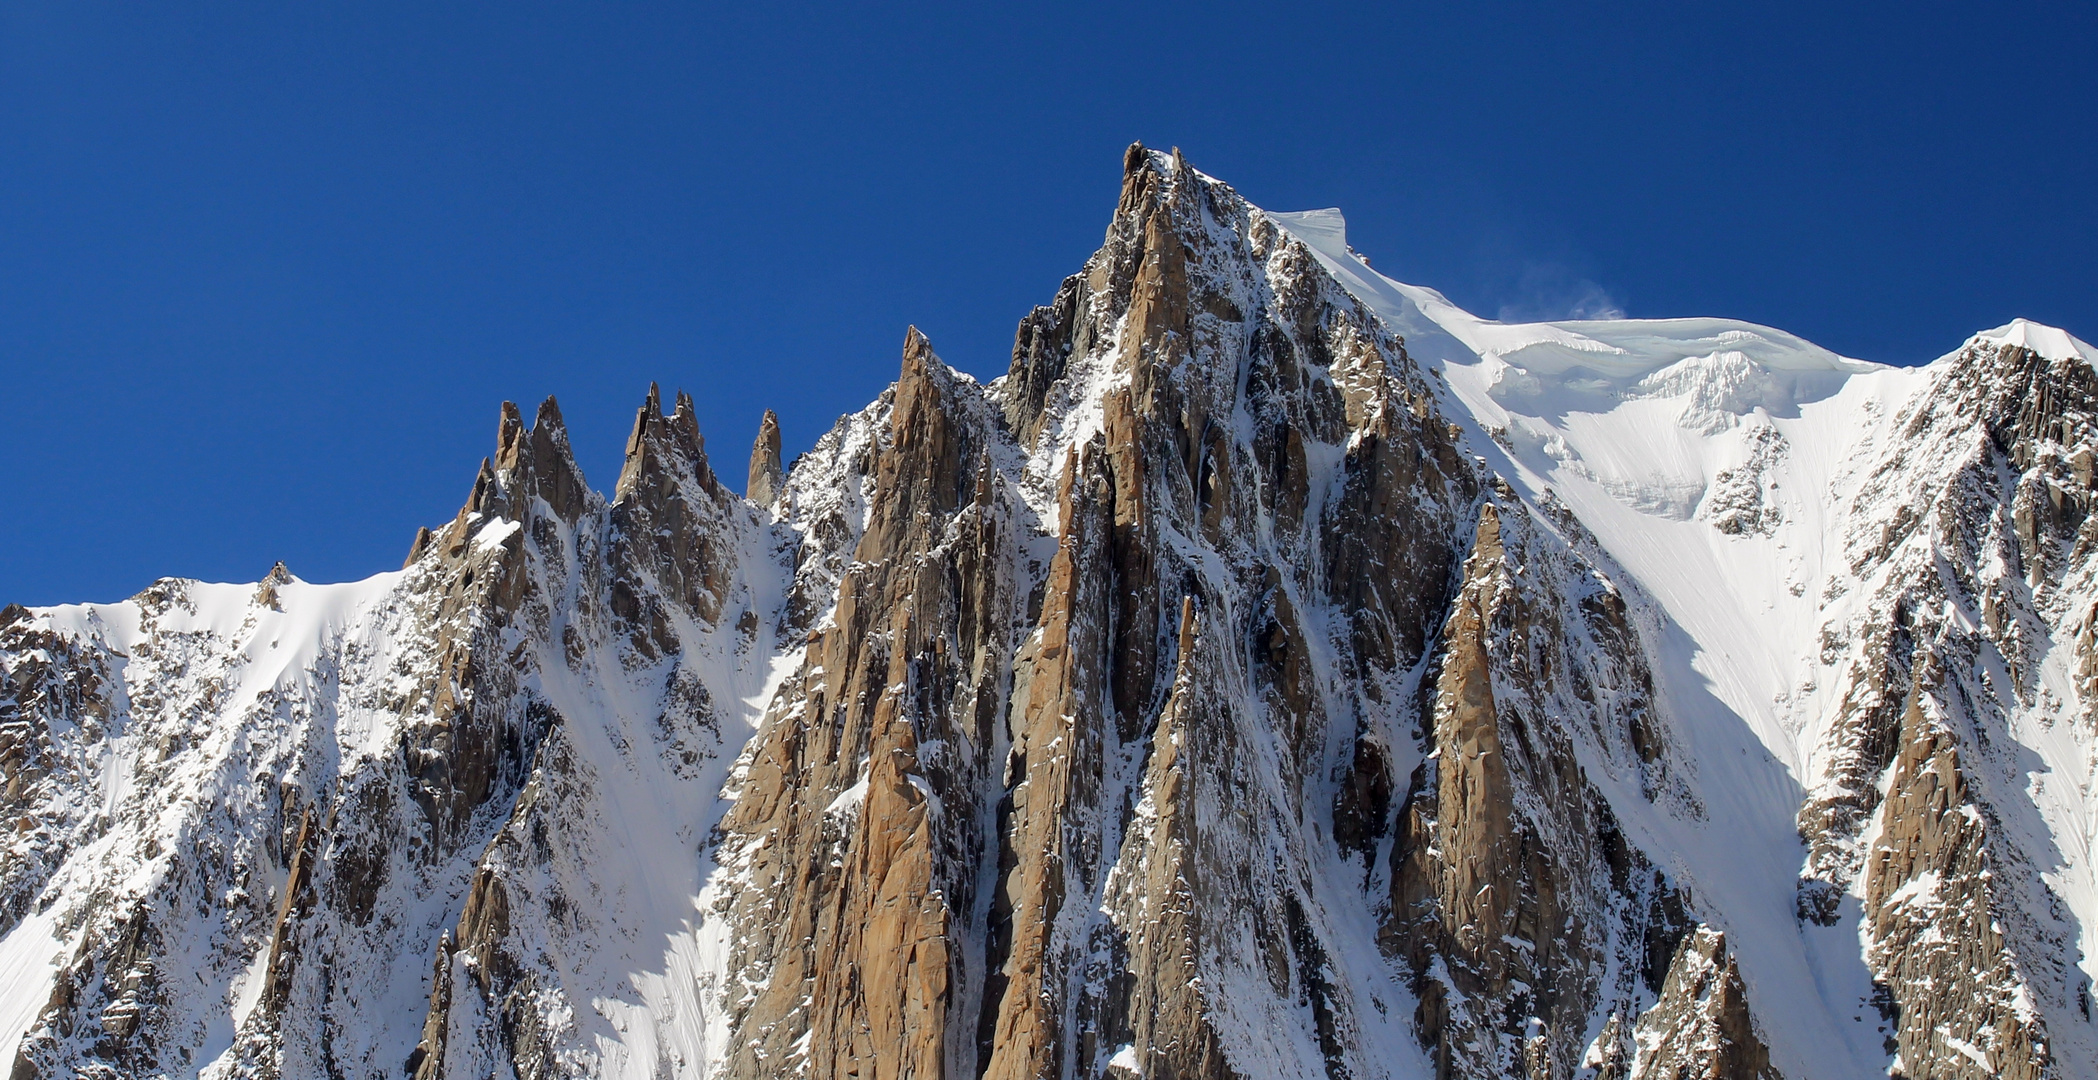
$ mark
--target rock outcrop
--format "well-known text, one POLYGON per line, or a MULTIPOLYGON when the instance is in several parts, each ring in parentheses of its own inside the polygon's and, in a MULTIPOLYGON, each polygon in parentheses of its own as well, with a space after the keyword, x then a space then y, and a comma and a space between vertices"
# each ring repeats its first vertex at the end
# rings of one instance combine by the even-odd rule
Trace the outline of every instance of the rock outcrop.
POLYGON ((759 432, 753 445, 745 494, 749 500, 762 506, 772 505, 781 493, 784 483, 784 473, 781 456, 781 438, 777 417, 773 410, 767 409, 763 415, 759 432))
POLYGON ((1770 1068, 1768 1051, 1755 1032, 1737 962, 1727 954, 1724 934, 1702 926, 1682 938, 1657 1002, 1639 1021, 1632 1033, 1633 1055, 1629 1072, 1621 1068, 1621 1057, 1598 1068, 1598 1080, 1768 1080, 1778 1075, 1770 1068))

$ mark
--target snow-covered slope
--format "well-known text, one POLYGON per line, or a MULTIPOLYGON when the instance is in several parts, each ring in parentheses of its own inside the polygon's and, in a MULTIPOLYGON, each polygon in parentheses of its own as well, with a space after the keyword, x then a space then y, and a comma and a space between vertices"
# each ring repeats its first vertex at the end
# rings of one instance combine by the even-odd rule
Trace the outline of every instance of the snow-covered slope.
MULTIPOLYGON (((307 585, 280 568, 258 586, 167 580, 124 604, 9 612, 7 668, 10 796, 24 812, 4 869, 9 1042, 36 1027, 22 1058, 55 1075, 398 1075, 425 1033, 433 986, 467 961, 451 945, 462 904, 514 843, 558 844, 559 857, 533 866, 529 904, 570 917, 535 921, 522 901, 510 919, 581 1011, 563 1034, 607 1076, 652 1076, 665 1057, 704 1061, 706 935, 696 911, 707 831, 728 767, 782 671, 773 630, 789 577, 776 528, 711 480, 686 404, 666 418, 652 395, 641 411, 618 496, 609 502, 582 487, 551 401, 529 435, 513 410, 504 414, 497 456, 450 527, 419 537, 407 568, 348 586, 307 585)), ((452 1051, 466 1063, 478 1049, 469 1039, 452 1051)))
MULTIPOLYGON (((1854 657, 1829 643, 1870 619, 1876 581, 1857 551, 1902 514, 1902 499, 1871 490, 1893 470, 1912 477, 1901 496, 1948 484, 1989 417, 1965 415, 1924 439, 1916 421, 1958 372, 2011 348, 2084 368, 2098 363, 2098 351, 2064 331, 2023 320, 1983 333, 1930 366, 1906 369, 1850 360, 1770 327, 1716 318, 1506 324, 1473 317, 1433 290, 1388 280, 1348 247, 1339 210, 1275 215, 1319 254, 1320 263, 1394 326, 1410 327, 1409 352, 1436 365, 1493 462, 1533 503, 1565 505, 1658 615, 1654 653, 1671 710, 1700 748, 1703 791, 1732 807, 1713 816, 1708 835, 1671 837, 1694 888, 1726 905, 1764 1023, 1797 1028, 1781 1041, 1810 1049, 1791 1069, 1841 1070, 1847 1047, 1857 1076, 1883 1070, 1882 1017, 1868 1007, 1873 975, 1853 952, 1855 914, 1830 931, 1795 924, 1790 874, 1800 867, 1800 800, 1849 749, 1832 728, 1844 712, 1854 657), (1758 745, 1738 746, 1744 727, 1758 745)), ((2094 867, 2090 861, 2092 750, 2087 709, 2059 683, 2013 705, 2006 732, 2017 744, 2008 799, 2033 798, 2045 835, 2022 839, 2059 860, 2044 868, 2053 897, 2074 911, 2073 963, 2093 975, 2094 867)), ((2083 1068, 2098 1068, 2081 989, 2070 979, 2075 1016, 2056 1030, 2083 1068)), ((2067 641, 2041 652, 2057 666, 2067 663, 2067 641)), ((1951 618, 1983 622, 1979 599, 1951 618)))
POLYGON ((2067 333, 2019 320, 1916 370, 1848 360, 1776 329, 1714 318, 1499 324, 1375 272, 1349 249, 1338 211, 1269 215, 1173 155, 1133 148, 1104 246, 1018 329, 1010 373, 986 385, 948 367, 911 331, 897 384, 782 471, 776 425, 761 426, 746 500, 717 481, 687 400, 644 402, 611 496, 584 484, 551 401, 530 424, 511 406, 459 517, 417 537, 404 570, 350 585, 161 583, 125 604, 0 612, 0 1054, 30 1076, 1184 1077, 2076 1077, 2098 1069, 2088 998, 2094 719, 2098 719, 2098 359, 2067 333))

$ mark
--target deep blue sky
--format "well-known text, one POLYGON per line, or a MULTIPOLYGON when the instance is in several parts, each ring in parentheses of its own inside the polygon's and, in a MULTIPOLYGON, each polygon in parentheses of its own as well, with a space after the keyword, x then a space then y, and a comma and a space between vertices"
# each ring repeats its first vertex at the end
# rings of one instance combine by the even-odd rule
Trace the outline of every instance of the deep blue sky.
POLYGON ((1174 146, 1269 209, 1345 207, 1354 243, 1394 277, 1436 286, 1478 313, 1547 316, 1613 306, 1635 316, 1718 314, 1770 323, 1869 360, 1918 363, 2019 314, 2098 338, 2098 28, 2088 4, 1390 5, 750 5, 251 3, 96 4, 0 4, 0 601, 116 600, 165 575, 253 581, 279 557, 308 580, 342 580, 396 567, 417 525, 449 518, 494 442, 498 402, 559 395, 590 479, 610 484, 633 411, 652 379, 693 391, 719 467, 739 484, 761 408, 779 409, 790 453, 887 385, 907 323, 921 326, 947 361, 986 378, 1004 369, 1014 323, 1096 247, 1112 209, 1126 143, 1174 146))

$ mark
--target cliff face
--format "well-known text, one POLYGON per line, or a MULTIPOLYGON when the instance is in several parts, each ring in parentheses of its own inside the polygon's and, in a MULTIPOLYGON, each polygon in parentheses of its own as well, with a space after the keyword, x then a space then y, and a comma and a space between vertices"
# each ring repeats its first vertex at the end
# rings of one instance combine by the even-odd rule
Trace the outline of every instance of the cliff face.
POLYGON ((2079 967, 2082 930, 2067 901, 2089 893, 2091 877, 2058 846, 2085 842, 2050 827, 2045 814, 2087 790, 2094 684, 2088 679, 2098 525, 2091 516, 2097 380, 2085 358, 2048 358, 2027 346, 1978 339, 1956 354, 1930 390, 1893 418, 1900 440, 1865 474, 1845 552, 1858 594, 1851 613, 1822 627, 1823 648, 1843 657, 1843 707, 1823 738, 1826 764, 1799 819, 1811 853, 1799 903, 1804 918, 1834 922, 1843 886, 1861 897, 1869 954, 1898 1067, 1909 1075, 2029 1077, 2072 1074, 2092 1068, 2088 979, 2079 967), (2058 762, 2083 769, 2063 776, 2058 762))
POLYGON ((1232 1062, 1232 1043, 1264 1055, 1272 1014, 1219 1018, 1256 1003, 1219 995, 1250 977, 1305 1036, 1286 1066, 1315 1072, 1362 1059, 1351 986, 1338 984, 1315 920, 1326 906, 1310 881, 1332 869, 1331 848, 1307 832, 1334 812, 1334 772, 1409 702, 1402 672, 1422 660, 1477 482, 1400 347, 1243 203, 1171 160, 1135 153, 1108 245, 1021 329, 1012 376, 988 390, 943 368, 915 335, 872 457, 873 494, 835 605, 755 738, 724 824, 725 917, 740 928, 730 970, 758 991, 731 1001, 730 1072, 767 1076, 787 1068, 840 1076, 863 1064, 879 1075, 1096 1073, 1108 1068, 1223 1075, 1261 1066, 1232 1062), (1341 523, 1430 530, 1422 542, 1385 543, 1341 523))
MULTIPOLYGON (((1311 215, 1269 216, 1173 155, 1132 147, 1104 246, 1017 330, 1009 374, 985 386, 945 365, 913 329, 895 385, 786 469, 776 418, 763 420, 741 498, 718 482, 686 398, 646 397, 610 499, 586 486, 551 399, 528 426, 513 406, 458 518, 416 538, 404 569, 350 586, 309 586, 279 567, 258 587, 164 581, 128 603, 0 614, 0 927, 16 1078, 54 1076, 1455 1077, 2075 1076, 2095 1066, 2079 951, 2090 866, 2057 846, 2088 772, 2096 652, 2089 365, 1980 339, 1891 411, 1832 490, 1843 565, 1810 584, 1822 616, 1805 670, 1835 688, 1799 759, 1723 704, 1729 659, 1698 649, 1700 624, 1608 521, 1539 481, 1586 446, 1531 437, 1472 397, 1417 312, 1440 309, 1319 243, 1311 215), (2033 745, 2079 773, 2037 780, 2033 745)), ((1738 353, 1622 391, 1683 400, 1682 429, 1743 442, 1679 521, 1730 545, 1789 544, 1801 511, 1760 360, 1738 353)), ((1465 331, 1497 395, 1529 385, 1465 331)))

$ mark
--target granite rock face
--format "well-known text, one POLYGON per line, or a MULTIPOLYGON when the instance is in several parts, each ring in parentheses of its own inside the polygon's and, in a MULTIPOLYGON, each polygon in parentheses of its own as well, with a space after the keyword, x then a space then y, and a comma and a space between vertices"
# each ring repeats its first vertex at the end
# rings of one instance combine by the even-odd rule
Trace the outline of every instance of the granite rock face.
POLYGON ((777 499, 784 483, 784 472, 781 462, 781 436, 776 414, 768 408, 763 415, 759 433, 753 445, 745 494, 749 500, 763 506, 769 506, 777 499))
MULTIPOLYGON (((14 1077, 610 1077, 1701 1078, 2086 1075, 2093 1061, 2072 863, 2021 755, 2041 735, 2089 746, 2098 668, 2090 367, 1986 341, 1923 381, 1858 464, 1816 651, 1842 691, 1791 786, 1744 810, 1729 773, 1787 773, 1743 720, 1696 711, 1676 612, 1579 513, 1508 466, 1516 437, 1481 419, 1358 281, 1275 217, 1171 155, 1132 146, 1104 245, 1017 329, 1008 374, 986 385, 950 367, 911 329, 895 384, 784 469, 777 417, 765 414, 739 497, 714 474, 688 396, 647 392, 609 499, 584 482, 551 398, 529 424, 512 404, 458 517, 416 537, 403 570, 347 586, 308 585, 279 565, 258 587, 164 580, 125 604, 0 612, 0 923, 14 1077), (1729 887, 1691 847, 1770 844, 1783 873, 1729 887), (1801 1015, 1842 1012, 1862 1043, 1801 1015)), ((1683 520, 1732 544, 1779 540, 1802 513, 1774 478, 1797 449, 1768 426, 1683 520)), ((1700 405, 1685 430, 1732 431, 1735 413, 1700 405)), ((1691 371, 1665 386, 1727 404, 1691 371)))

